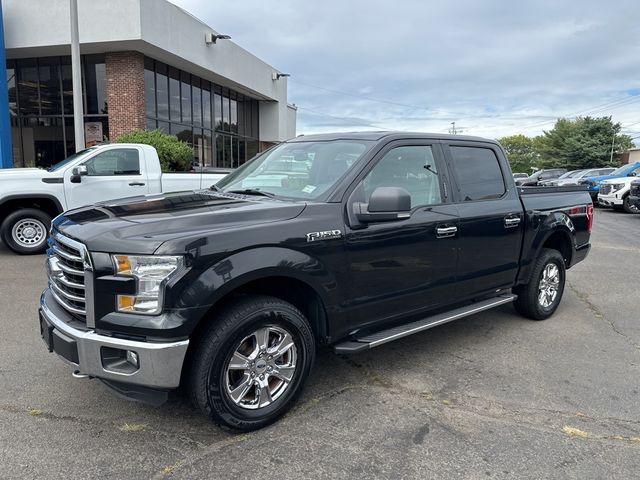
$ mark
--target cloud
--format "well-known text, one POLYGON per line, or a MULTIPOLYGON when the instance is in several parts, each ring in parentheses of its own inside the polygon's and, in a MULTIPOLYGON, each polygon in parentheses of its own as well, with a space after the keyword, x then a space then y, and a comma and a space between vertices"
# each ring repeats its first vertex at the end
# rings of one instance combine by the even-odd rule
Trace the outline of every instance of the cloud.
POLYGON ((454 120, 466 133, 494 137, 515 133, 535 134, 552 127, 555 118, 577 114, 611 115, 624 124, 640 120, 640 24, 634 14, 636 3, 628 0, 607 4, 594 0, 561 2, 548 0, 519 2, 460 0, 455 2, 411 0, 400 2, 326 0, 318 2, 246 0, 238 3, 219 0, 173 0, 218 31, 231 34, 235 42, 281 70, 293 74, 289 81, 289 100, 299 105, 298 132, 309 133, 333 130, 385 129, 445 132, 454 120))

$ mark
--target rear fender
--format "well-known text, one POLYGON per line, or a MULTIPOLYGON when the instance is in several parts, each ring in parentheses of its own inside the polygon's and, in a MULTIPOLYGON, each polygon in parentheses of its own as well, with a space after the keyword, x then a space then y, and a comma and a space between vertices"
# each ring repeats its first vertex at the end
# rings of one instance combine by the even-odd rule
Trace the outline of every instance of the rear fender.
POLYGON ((575 238, 576 229, 570 217, 563 211, 553 211, 551 212, 533 212, 531 220, 529 223, 533 232, 528 242, 526 238, 523 248, 524 255, 528 252, 527 256, 522 258, 520 271, 518 276, 517 285, 529 283, 532 272, 532 267, 548 240, 555 235, 567 246, 569 257, 564 259, 569 267, 571 263, 571 258, 576 249, 575 238))

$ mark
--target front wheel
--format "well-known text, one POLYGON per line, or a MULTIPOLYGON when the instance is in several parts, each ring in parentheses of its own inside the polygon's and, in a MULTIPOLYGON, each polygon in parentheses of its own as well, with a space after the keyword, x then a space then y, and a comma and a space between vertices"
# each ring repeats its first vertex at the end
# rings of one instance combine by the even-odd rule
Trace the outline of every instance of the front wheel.
POLYGON ((36 209, 28 208, 24 208, 16 211, 8 215, 5 219, 0 230, 4 243, 14 252, 20 254, 35 254, 44 252, 46 250, 48 233, 51 223, 51 217, 46 213, 36 209))
POLYGON ((640 209, 635 205, 630 202, 630 197, 628 196, 624 198, 623 203, 623 208, 626 213, 635 214, 640 213, 640 209))
POLYGON ((518 296, 514 304, 517 311, 525 317, 535 320, 543 320, 549 318, 555 311, 559 305, 564 291, 566 274, 563 256, 556 250, 544 248, 534 265, 531 279, 528 284, 517 287, 513 290, 518 296))
POLYGON ((188 377, 188 386, 192 400, 199 409, 218 423, 240 430, 254 430, 265 426, 275 421, 292 407, 300 393, 312 366, 315 355, 315 341, 311 327, 302 313, 292 305, 277 298, 259 295, 239 297, 225 308, 201 335, 191 355, 188 377))

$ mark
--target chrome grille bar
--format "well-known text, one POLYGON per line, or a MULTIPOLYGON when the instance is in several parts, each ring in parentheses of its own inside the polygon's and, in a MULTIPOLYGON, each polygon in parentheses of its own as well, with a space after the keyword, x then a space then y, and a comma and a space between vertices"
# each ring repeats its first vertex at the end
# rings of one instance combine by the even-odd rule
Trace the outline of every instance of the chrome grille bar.
POLYGON ((52 295, 59 304, 68 311, 78 316, 86 317, 86 287, 85 272, 90 272, 92 269, 89 255, 84 245, 57 232, 53 231, 49 241, 48 258, 47 262, 49 278, 49 285, 52 295))

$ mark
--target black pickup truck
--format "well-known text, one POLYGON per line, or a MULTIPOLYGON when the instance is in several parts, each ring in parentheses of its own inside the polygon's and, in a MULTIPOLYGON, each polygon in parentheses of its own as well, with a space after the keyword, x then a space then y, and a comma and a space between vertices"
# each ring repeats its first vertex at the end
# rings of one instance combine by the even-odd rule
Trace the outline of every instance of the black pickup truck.
POLYGON ((587 256, 594 209, 585 187, 516 187, 504 151, 497 142, 474 137, 380 132, 305 136, 283 143, 250 161, 207 190, 136 197, 72 210, 53 220, 47 260, 49 282, 41 297, 39 323, 47 347, 71 363, 75 376, 97 378, 125 397, 160 405, 171 390, 182 386, 202 411, 219 423, 245 430, 259 428, 275 420, 291 407, 308 377, 318 345, 330 345, 340 354, 356 353, 512 301, 520 314, 537 321, 551 317, 562 299, 566 270, 587 256))
POLYGON ((635 180, 631 183, 630 187, 629 198, 629 205, 634 206, 640 210, 640 178, 639 180, 635 180))

